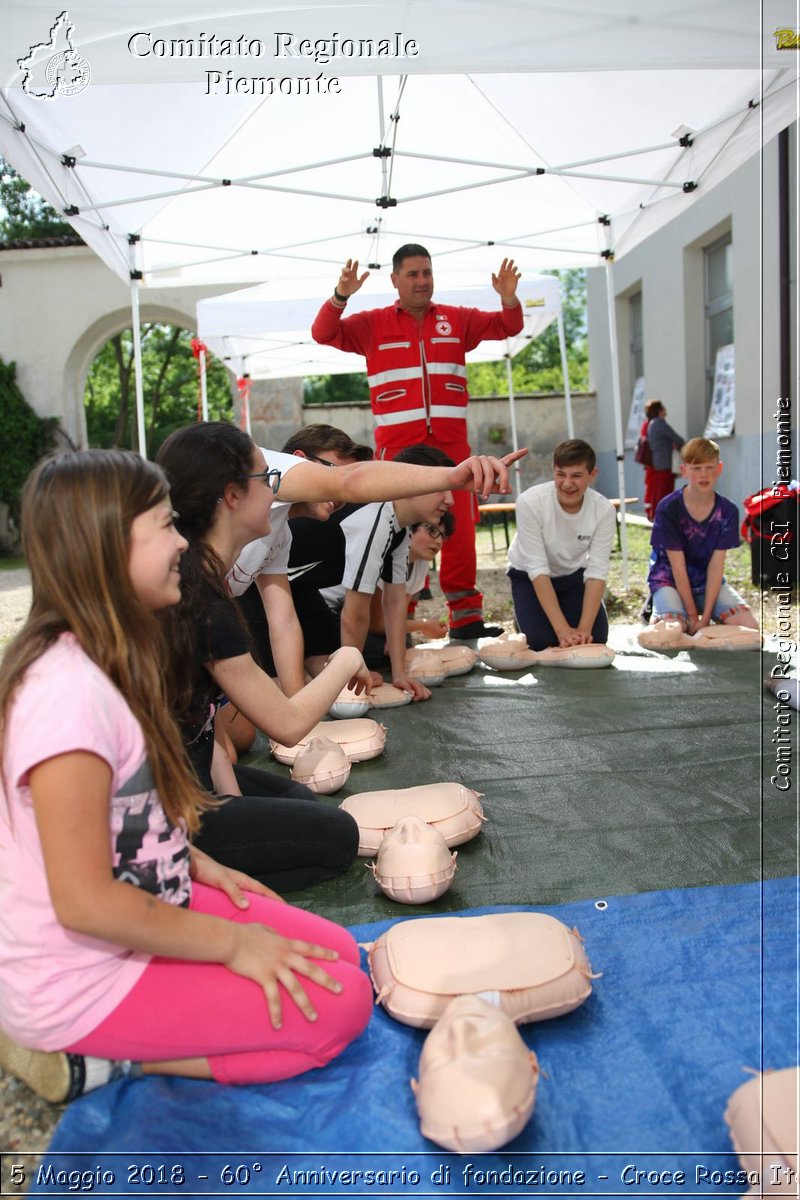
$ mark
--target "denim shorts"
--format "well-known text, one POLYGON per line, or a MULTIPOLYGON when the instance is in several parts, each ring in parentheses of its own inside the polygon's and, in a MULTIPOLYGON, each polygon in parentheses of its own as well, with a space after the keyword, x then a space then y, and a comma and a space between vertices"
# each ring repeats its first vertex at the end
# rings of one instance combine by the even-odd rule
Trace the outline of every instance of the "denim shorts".
MULTIPOLYGON (((686 617, 686 611, 677 589, 665 585, 653 592, 653 621, 675 616, 686 617)), ((712 612, 712 619, 718 621, 737 609, 747 607, 746 603, 736 590, 723 581, 712 612)), ((703 589, 697 590, 692 589, 698 613, 702 613, 704 605, 705 593, 703 589)))

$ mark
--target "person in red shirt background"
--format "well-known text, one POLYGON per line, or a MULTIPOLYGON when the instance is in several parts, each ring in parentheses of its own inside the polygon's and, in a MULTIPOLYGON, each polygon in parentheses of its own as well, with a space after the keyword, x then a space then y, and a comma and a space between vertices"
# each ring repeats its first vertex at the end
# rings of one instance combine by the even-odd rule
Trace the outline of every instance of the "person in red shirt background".
MULTIPOLYGON (((406 244, 394 254, 391 280, 399 295, 393 306, 358 313, 342 319, 349 298, 358 291, 370 273, 358 274, 358 261, 347 259, 332 296, 323 304, 310 330, 315 341, 366 356, 377 456, 392 459, 402 448, 423 443, 436 447, 458 462, 469 455, 466 415, 468 400, 465 354, 484 340, 501 340, 521 332, 524 312, 516 294, 520 274, 511 259, 505 259, 491 281, 503 304, 497 313, 439 304, 433 300, 434 281, 430 255, 422 245, 406 244)), ((465 640, 500 634, 501 628, 483 623, 483 598, 476 585, 477 569, 475 541, 476 502, 472 494, 455 493, 455 533, 444 545, 439 579, 449 608, 450 637, 465 640)))

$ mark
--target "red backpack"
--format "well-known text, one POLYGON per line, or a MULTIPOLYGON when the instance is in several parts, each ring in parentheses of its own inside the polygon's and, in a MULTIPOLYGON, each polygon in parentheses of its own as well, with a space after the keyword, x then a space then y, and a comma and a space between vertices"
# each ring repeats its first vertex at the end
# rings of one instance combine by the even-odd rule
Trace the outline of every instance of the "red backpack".
POLYGON ((652 450, 648 440, 647 433, 649 426, 649 421, 644 433, 639 437, 634 454, 634 461, 644 466, 653 466, 652 450))

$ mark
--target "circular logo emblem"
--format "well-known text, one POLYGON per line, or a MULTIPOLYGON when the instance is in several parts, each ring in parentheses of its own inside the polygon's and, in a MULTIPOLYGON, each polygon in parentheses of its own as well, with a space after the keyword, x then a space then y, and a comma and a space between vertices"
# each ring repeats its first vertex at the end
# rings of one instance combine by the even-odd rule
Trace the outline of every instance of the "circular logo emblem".
POLYGON ((449 335, 452 331, 452 327, 448 320, 443 319, 439 319, 436 324, 435 328, 437 333, 443 336, 449 335))
POLYGON ((76 51, 60 51, 51 57, 46 66, 45 73, 48 83, 55 84, 56 94, 63 96, 70 96, 78 94, 84 90, 89 84, 91 75, 90 65, 84 57, 76 51))

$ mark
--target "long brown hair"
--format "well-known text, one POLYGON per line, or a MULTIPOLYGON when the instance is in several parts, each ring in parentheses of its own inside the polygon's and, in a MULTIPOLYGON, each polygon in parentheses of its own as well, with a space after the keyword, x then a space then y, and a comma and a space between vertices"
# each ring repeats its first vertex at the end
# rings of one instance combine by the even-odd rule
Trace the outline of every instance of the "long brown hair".
POLYGON ((0 668, 0 742, 2 746, 9 705, 26 671, 64 631, 71 631, 84 651, 118 688, 141 727, 152 772, 164 810, 172 822, 184 821, 189 832, 197 830, 199 811, 210 803, 195 779, 184 753, 181 737, 167 703, 166 665, 170 661, 162 619, 143 605, 132 588, 128 568, 130 534, 134 519, 170 496, 164 472, 131 452, 116 450, 71 451, 43 460, 30 475, 22 491, 22 539, 32 582, 32 605, 24 626, 7 647, 0 668))
POLYGON ((198 648, 204 653, 210 638, 211 615, 208 609, 208 591, 228 605, 249 640, 249 635, 238 608, 233 602, 225 581, 226 569, 208 540, 213 529, 219 504, 227 486, 233 483, 247 488, 256 446, 249 435, 228 421, 197 423, 172 432, 160 448, 155 458, 167 478, 176 514, 176 527, 190 543, 181 561, 181 600, 174 614, 174 641, 176 672, 173 682, 172 703, 180 719, 188 713, 196 685, 198 648))

